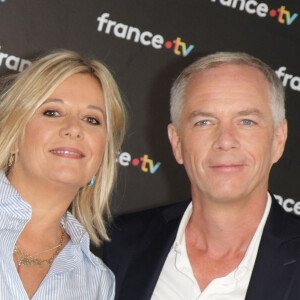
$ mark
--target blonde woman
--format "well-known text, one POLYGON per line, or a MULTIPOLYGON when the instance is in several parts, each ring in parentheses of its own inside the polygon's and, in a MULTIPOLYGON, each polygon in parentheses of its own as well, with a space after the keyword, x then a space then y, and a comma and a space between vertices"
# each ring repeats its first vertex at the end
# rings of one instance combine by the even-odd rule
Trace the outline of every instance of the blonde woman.
POLYGON ((114 276, 101 260, 92 255, 89 249, 90 238, 96 244, 108 239, 105 226, 110 217, 109 201, 116 175, 116 167, 115 158, 124 136, 125 110, 116 83, 107 68, 98 61, 84 59, 78 54, 71 51, 61 50, 40 58, 24 71, 16 76, 7 83, 2 94, 0 106, 0 231, 1 238, 0 251, 0 273, 1 299, 114 299, 114 276), (70 206, 72 214, 67 211, 70 206))

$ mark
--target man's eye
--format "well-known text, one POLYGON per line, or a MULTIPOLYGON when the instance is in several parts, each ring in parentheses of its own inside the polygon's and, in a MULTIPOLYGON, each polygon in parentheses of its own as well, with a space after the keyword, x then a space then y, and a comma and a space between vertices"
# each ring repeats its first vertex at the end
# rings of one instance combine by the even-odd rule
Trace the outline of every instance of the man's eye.
POLYGON ((206 126, 211 124, 212 123, 208 120, 204 120, 197 122, 196 125, 201 126, 206 126))
POLYGON ((93 117, 85 117, 84 120, 93 125, 100 125, 100 124, 99 120, 93 117))
POLYGON ((55 110, 47 110, 42 114, 49 117, 56 117, 60 116, 59 112, 58 112, 55 110))
POLYGON ((242 119, 242 124, 245 125, 249 126, 254 124, 254 122, 253 121, 248 119, 244 119, 243 121, 242 119))

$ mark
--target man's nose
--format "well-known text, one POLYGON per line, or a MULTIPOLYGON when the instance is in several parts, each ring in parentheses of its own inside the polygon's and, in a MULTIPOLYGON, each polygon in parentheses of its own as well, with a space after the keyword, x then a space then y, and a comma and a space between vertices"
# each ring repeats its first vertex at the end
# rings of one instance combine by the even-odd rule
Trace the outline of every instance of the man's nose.
POLYGON ((239 142, 237 134, 237 130, 234 126, 233 124, 221 124, 217 129, 216 136, 214 144, 214 149, 217 150, 229 151, 229 150, 238 148, 239 146, 239 142))

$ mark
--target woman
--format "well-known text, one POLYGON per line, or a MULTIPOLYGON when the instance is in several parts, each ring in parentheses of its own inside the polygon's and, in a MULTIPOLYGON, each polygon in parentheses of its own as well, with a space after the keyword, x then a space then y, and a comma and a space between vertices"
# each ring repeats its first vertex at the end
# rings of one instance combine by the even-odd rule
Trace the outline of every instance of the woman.
POLYGON ((0 251, 0 273, 1 299, 114 299, 114 278, 111 272, 99 259, 92 255, 89 249, 89 236, 94 243, 99 244, 101 239, 108 239, 105 227, 105 221, 110 219, 109 205, 108 201, 115 181, 116 169, 115 159, 124 135, 125 112, 116 83, 106 67, 99 62, 85 60, 75 52, 62 50, 43 57, 9 81, 2 94, 0 106, 0 213, 0 234, 1 238, 0 251), (73 215, 67 212, 70 205, 73 215))

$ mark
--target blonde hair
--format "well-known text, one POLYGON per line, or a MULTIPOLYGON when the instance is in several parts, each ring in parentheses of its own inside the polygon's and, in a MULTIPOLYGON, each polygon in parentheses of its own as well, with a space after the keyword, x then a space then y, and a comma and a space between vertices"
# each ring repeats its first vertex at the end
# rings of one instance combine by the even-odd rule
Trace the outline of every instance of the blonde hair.
POLYGON ((8 161, 13 147, 17 147, 18 139, 24 136, 25 127, 37 109, 54 91, 64 80, 74 74, 80 73, 89 74, 98 80, 101 85, 105 101, 107 130, 107 137, 103 161, 95 177, 95 184, 90 187, 82 187, 78 192, 72 203, 71 209, 73 214, 86 229, 95 244, 100 245, 100 239, 109 240, 106 230, 106 224, 111 218, 109 202, 116 178, 116 171, 117 167, 116 158, 125 134, 126 110, 121 98, 118 86, 110 72, 104 64, 98 61, 85 59, 76 52, 65 50, 60 50, 51 53, 37 60, 21 73, 9 78, 4 85, 4 90, 1 96, 0 111, 0 169, 5 172, 9 172, 8 161))
POLYGON ((179 130, 180 126, 180 120, 183 107, 185 89, 189 81, 194 74, 208 70, 226 64, 231 64, 251 66, 255 68, 261 72, 269 83, 270 95, 270 103, 272 112, 274 127, 277 128, 284 119, 285 121, 285 94, 283 85, 273 69, 272 69, 266 64, 257 58, 245 53, 239 52, 217 52, 217 53, 205 56, 199 59, 184 69, 175 81, 172 87, 171 92, 170 108, 171 118, 172 121, 179 130))

